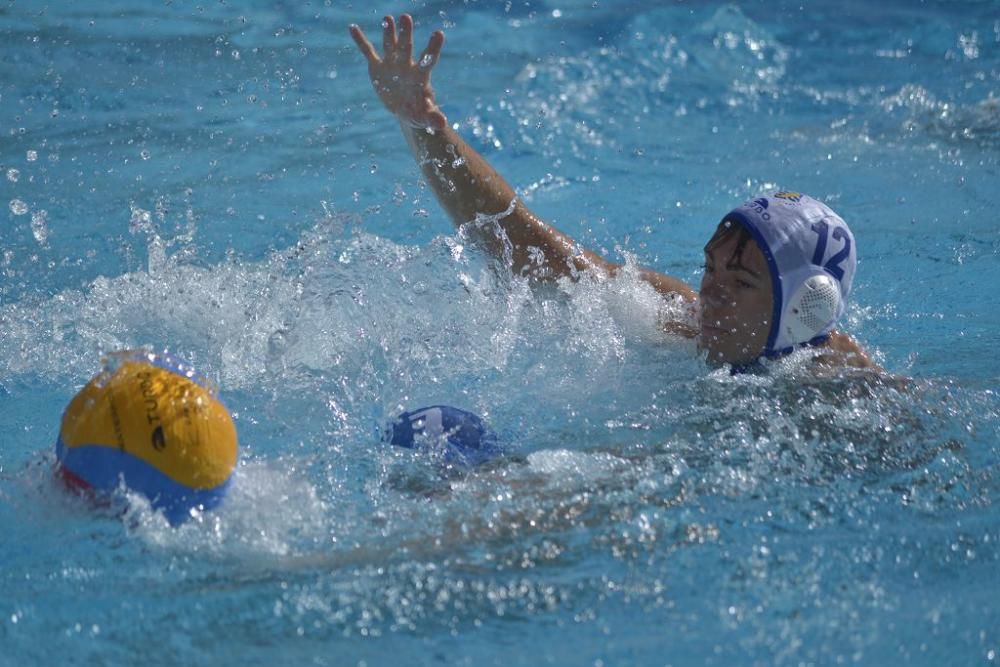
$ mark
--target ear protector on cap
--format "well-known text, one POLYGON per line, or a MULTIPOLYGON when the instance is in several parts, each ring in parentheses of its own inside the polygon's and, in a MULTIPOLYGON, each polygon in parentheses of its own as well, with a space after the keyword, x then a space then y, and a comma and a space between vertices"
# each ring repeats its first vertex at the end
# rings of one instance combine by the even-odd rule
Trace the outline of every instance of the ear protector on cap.
POLYGON ((811 276, 805 281, 790 298, 781 321, 785 333, 790 340, 809 341, 819 335, 836 320, 841 304, 841 297, 835 281, 831 276, 824 273, 811 276))

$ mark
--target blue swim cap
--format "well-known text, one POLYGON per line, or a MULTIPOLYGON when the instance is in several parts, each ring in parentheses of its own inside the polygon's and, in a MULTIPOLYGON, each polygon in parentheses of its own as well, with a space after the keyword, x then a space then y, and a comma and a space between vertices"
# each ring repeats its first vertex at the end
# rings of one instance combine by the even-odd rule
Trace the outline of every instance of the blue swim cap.
POLYGON ((496 457, 502 452, 496 435, 481 418, 470 412, 444 405, 435 405, 403 413, 393 421, 384 433, 384 440, 394 445, 406 448, 428 448, 441 454, 443 462, 448 465, 475 466, 496 457))
POLYGON ((856 250, 853 236, 845 221, 824 204, 804 194, 782 191, 749 200, 728 213, 722 220, 739 223, 747 229, 765 256, 772 280, 774 305, 771 328, 764 353, 767 357, 781 355, 804 343, 820 343, 827 337, 845 311, 856 267, 856 250))

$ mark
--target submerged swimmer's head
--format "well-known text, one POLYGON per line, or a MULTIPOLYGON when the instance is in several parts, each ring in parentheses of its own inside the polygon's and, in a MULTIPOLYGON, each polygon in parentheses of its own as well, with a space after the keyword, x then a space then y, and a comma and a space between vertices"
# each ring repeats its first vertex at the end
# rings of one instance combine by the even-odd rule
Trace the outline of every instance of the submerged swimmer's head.
POLYGON ((726 215, 705 247, 706 264, 700 292, 701 310, 700 348, 706 350, 711 361, 738 364, 749 363, 761 356, 779 356, 802 344, 819 343, 826 339, 845 310, 856 266, 854 238, 844 221, 827 206, 808 196, 792 192, 777 192, 749 200, 726 215))

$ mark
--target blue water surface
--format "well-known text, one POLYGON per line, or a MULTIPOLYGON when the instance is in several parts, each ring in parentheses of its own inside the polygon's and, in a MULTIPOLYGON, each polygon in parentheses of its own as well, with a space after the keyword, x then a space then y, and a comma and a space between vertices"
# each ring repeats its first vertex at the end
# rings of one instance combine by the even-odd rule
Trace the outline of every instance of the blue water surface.
POLYGON ((384 665, 991 664, 1000 660, 1000 365, 994 352, 1000 320, 1000 177, 1000 20, 993 2, 649 2, 574 0, 327 2, 3 2, 0 9, 0 658, 3 665, 384 665), (872 380, 849 372, 818 377, 802 356, 771 365, 768 374, 735 376, 705 364, 692 343, 657 333, 664 304, 634 275, 538 287, 495 267, 455 231, 425 185, 393 119, 379 105, 346 27, 359 22, 377 43, 382 14, 412 12, 420 41, 439 26, 448 34, 434 86, 447 117, 546 220, 615 261, 655 268, 698 285, 703 246, 722 214, 751 195, 777 187, 807 192, 829 203, 852 225, 859 249, 858 275, 844 327, 897 381, 872 380), (241 466, 224 505, 174 528, 135 496, 98 508, 70 494, 51 475, 61 410, 113 349, 167 347, 216 380, 240 430, 241 466), (505 440, 505 456, 469 473, 445 470, 428 453, 381 444, 381 426, 406 409, 454 404, 482 415, 505 440))

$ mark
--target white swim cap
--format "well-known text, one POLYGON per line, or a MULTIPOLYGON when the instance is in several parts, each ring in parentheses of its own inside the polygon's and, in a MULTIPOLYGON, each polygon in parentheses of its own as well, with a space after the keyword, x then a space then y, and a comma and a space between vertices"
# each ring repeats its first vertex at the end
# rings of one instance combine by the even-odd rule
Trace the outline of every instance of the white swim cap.
POLYGON ((824 204, 806 195, 785 191, 757 197, 730 211, 722 220, 736 222, 747 229, 764 254, 771 274, 774 298, 772 324, 764 354, 770 356, 782 355, 802 343, 818 343, 825 339, 845 310, 856 267, 856 253, 853 235, 844 220, 824 204))

